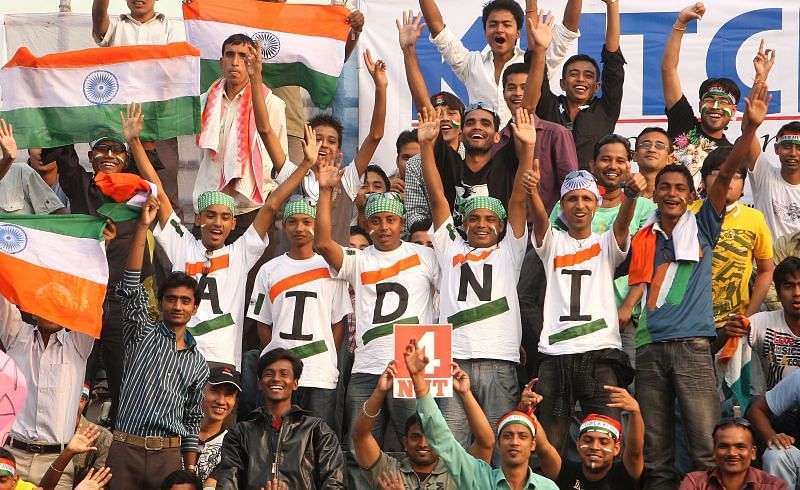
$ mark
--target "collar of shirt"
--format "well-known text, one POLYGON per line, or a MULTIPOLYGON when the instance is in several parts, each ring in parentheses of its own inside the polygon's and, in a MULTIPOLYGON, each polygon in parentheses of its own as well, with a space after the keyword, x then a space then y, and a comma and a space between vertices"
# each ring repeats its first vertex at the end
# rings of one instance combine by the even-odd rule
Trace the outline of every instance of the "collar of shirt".
POLYGON ((726 215, 730 214, 734 217, 738 216, 740 212, 740 201, 736 201, 730 205, 726 206, 726 215))
MULTIPOLYGON (((755 469, 751 467, 747 469, 747 474, 742 487, 744 489, 752 488, 753 489, 758 488, 758 483, 759 483, 755 469)), ((720 488, 724 489, 725 487, 723 483, 719 467, 716 466, 708 470, 708 477, 709 483, 713 481, 718 484, 720 488)))
MULTIPOLYGON (((171 329, 163 322, 159 322, 157 328, 160 334, 168 338, 176 345, 176 337, 175 332, 171 329)), ((188 349, 194 350, 196 347, 196 342, 193 336, 189 333, 188 328, 184 332, 184 341, 186 342, 188 349)))
MULTIPOLYGON (((488 43, 487 46, 482 50, 481 55, 482 61, 485 63, 493 62, 493 53, 488 43)), ((515 44, 514 53, 508 62, 504 66, 504 68, 509 64, 513 62, 516 57, 523 56, 524 58, 525 51, 515 44)))
MULTIPOLYGON (((495 478, 494 485, 495 488, 501 488, 499 483, 504 482, 506 486, 510 487, 501 468, 493 469, 495 478)), ((527 483, 524 488, 527 489, 536 489, 535 475, 529 467, 528 472, 528 479, 527 483)))
MULTIPOLYGON (((416 473, 411 464, 410 458, 406 457, 399 462, 399 472, 407 474, 416 473)), ((442 458, 439 458, 435 467, 431 472, 431 474, 438 475, 446 473, 447 469, 442 458)))
MULTIPOLYGON (((50 343, 55 339, 60 345, 64 345, 66 340, 67 330, 63 328, 51 334, 48 342, 48 346, 52 344, 50 343)), ((39 341, 43 342, 42 335, 38 327, 35 327, 34 330, 35 334, 35 338, 39 341)), ((46 348, 46 346, 43 347, 46 348)))
POLYGON ((229 98, 225 89, 225 85, 226 83, 223 79, 223 85, 222 87, 224 99, 227 101, 232 102, 240 98, 245 90, 248 88, 248 84, 244 84, 246 85, 232 98, 229 98))
MULTIPOLYGON (((566 96, 562 94, 558 96, 559 104, 560 109, 561 113, 568 114, 567 105, 567 100, 566 96)), ((589 108, 598 100, 596 96, 593 96, 590 100, 588 104, 582 105, 578 107, 579 111, 583 111, 589 108)))
POLYGON ((130 22, 136 25, 145 25, 156 22, 163 22, 166 20, 166 16, 162 13, 155 13, 155 16, 149 20, 143 23, 137 20, 130 15, 124 13, 120 15, 120 20, 130 22))

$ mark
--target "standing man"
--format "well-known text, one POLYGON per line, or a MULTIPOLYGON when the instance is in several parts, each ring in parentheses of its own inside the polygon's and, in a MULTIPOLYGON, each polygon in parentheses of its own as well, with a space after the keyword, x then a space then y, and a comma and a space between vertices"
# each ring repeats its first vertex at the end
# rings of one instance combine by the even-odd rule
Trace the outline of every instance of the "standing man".
POLYGON ((644 128, 637 137, 633 155, 633 159, 637 164, 639 173, 641 173, 647 182, 647 187, 641 196, 651 199, 653 195, 655 186, 655 177, 662 168, 668 164, 670 153, 670 139, 666 131, 662 128, 653 126, 644 128))
POLYGON ((160 288, 158 294, 159 307, 163 320, 157 323, 150 316, 148 310, 148 295, 139 279, 148 229, 158 214, 158 200, 151 195, 142 211, 132 242, 122 282, 117 286, 117 294, 121 297, 125 348, 125 367, 114 439, 106 463, 113 471, 115 488, 157 488, 165 477, 182 466, 191 471, 195 470, 199 450, 198 436, 202 414, 200 406, 209 372, 206 362, 187 326, 196 312, 201 299, 201 291, 195 279, 182 272, 172 273, 160 288))
POLYGON ((256 409, 246 421, 240 422, 228 432, 223 441, 221 462, 211 474, 218 490, 261 489, 266 485, 270 489, 344 489, 344 462, 338 439, 331 429, 320 419, 290 402, 298 386, 298 381, 302 374, 303 362, 282 347, 266 352, 258 361, 257 370, 261 389, 267 404, 256 409), (281 488, 280 482, 289 486, 281 488))
POLYGON ((633 239, 629 281, 631 285, 644 284, 643 310, 636 336, 636 393, 645 422, 645 459, 648 489, 675 489, 678 484, 673 451, 674 407, 677 398, 686 428, 689 451, 694 467, 700 469, 713 465, 712 429, 720 414, 720 405, 709 341, 716 336, 712 300, 712 270, 713 251, 721 232, 727 193, 737 168, 746 156, 756 130, 766 115, 768 101, 767 86, 757 81, 747 102, 745 130, 732 152, 721 166, 706 200, 696 214, 687 209, 694 198, 694 181, 688 168, 682 165, 668 165, 656 176, 656 189, 653 199, 659 208, 654 223, 640 230, 633 239))

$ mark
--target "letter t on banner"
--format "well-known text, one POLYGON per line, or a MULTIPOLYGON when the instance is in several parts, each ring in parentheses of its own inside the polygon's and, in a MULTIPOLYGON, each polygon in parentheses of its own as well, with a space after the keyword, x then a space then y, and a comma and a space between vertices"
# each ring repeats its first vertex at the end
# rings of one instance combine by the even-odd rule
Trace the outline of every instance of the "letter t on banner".
POLYGON ((419 347, 430 360, 424 374, 425 379, 433 396, 439 398, 453 396, 453 388, 450 364, 452 360, 452 325, 419 325, 397 324, 394 328, 394 348, 397 372, 394 378, 393 394, 394 398, 415 398, 412 380, 405 364, 403 353, 411 338, 415 336, 419 347))

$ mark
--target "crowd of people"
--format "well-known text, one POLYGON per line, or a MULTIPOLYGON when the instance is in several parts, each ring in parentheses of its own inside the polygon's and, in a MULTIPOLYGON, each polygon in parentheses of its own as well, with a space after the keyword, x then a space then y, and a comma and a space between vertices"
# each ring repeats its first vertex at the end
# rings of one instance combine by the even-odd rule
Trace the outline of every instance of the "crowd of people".
MULTIPOLYGON (((584 53, 567 57, 578 39, 582 0, 567 0, 562 19, 537 9, 536 1, 491 0, 481 13, 488 48, 470 52, 443 20, 451 2, 419 0, 420 13, 398 12, 398 42, 405 67, 389 66, 364 49, 363 63, 375 85, 370 128, 351 163, 342 162, 342 122, 325 111, 306 119, 301 88, 264 86, 261 46, 247 35, 232 33, 219 48, 222 75, 201 98, 200 168, 192 192, 193 224, 178 206, 178 142, 141 140, 145 117, 137 102, 91 136, 88 172, 72 146, 28 149, 28 164, 20 163, 12 125, 0 120, 0 214, 95 214, 108 199, 94 180, 103 175, 134 173, 154 186, 137 220, 108 224, 106 253, 109 273, 100 340, 20 310, 0 295, 0 343, 27 380, 27 398, 0 453, 0 489, 442 489, 799 489, 800 479, 800 120, 786 123, 768 148, 755 137, 772 100, 766 83, 777 54, 762 43, 755 55, 752 88, 725 78, 709 78, 699 86, 697 108, 688 101, 677 70, 686 25, 705 16, 702 2, 681 9, 668 36, 661 67, 667 127, 651 126, 631 138, 615 134, 625 83, 618 0, 606 0, 606 32, 600 62, 584 53), (393 327, 404 324, 446 324, 452 326, 452 397, 434 398, 425 377, 433 356, 413 338, 396 359, 393 327), (403 70, 418 113, 418 126, 396 135, 396 172, 373 158, 385 131, 389 70, 403 70), (426 25, 432 42, 467 89, 469 101, 445 91, 430 95, 415 48, 426 25), (393 382, 403 364, 412 378, 414 398, 394 397, 393 382), (741 136, 732 143, 725 135, 741 108, 741 136), (87 418, 93 404, 108 392, 100 417, 87 418), (754 208, 740 203, 749 177, 754 208), (561 95, 552 92, 551 78, 560 77, 561 95)), ((183 27, 154 10, 155 0, 128 0, 129 13, 110 17, 107 0, 93 0, 93 37, 100 47, 185 41, 183 27)), ((345 56, 351 55, 366 24, 362 12, 351 12, 345 56)))

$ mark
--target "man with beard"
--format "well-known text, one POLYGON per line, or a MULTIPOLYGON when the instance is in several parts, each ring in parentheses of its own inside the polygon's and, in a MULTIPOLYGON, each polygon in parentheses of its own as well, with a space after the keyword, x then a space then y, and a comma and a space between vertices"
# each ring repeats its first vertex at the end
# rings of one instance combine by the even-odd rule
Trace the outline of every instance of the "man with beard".
MULTIPOLYGON (((371 430, 375 422, 367 414, 377 412, 383 404, 386 394, 392 390, 393 378, 396 374, 395 361, 391 361, 382 375, 375 389, 356 419, 352 432, 356 455, 359 464, 368 475, 373 486, 377 488, 380 478, 388 472, 398 472, 406 489, 420 489, 454 490, 458 488, 438 454, 432 451, 415 414, 410 416, 405 425, 405 435, 402 439, 406 455, 405 459, 399 461, 382 451, 371 430)), ((461 403, 475 439, 469 449, 471 455, 488 463, 490 462, 494 444, 494 436, 480 405, 470 391, 470 378, 456 363, 452 363, 453 388, 461 403)))
POLYGON ((298 382, 303 370, 303 362, 284 348, 278 348, 265 353, 258 361, 257 369, 261 390, 267 403, 251 413, 247 420, 240 422, 226 434, 223 442, 221 461, 210 476, 217 481, 217 490, 260 489, 267 485, 271 489, 279 489, 282 482, 292 489, 344 489, 344 461, 337 437, 324 422, 291 402, 293 393, 298 389, 298 382))
POLYGON ((771 490, 788 490, 787 482, 751 466, 756 457, 755 435, 752 426, 746 419, 738 418, 727 418, 719 421, 713 431, 715 466, 702 471, 697 471, 687 474, 680 486, 680 490, 744 490, 748 489, 771 490))

